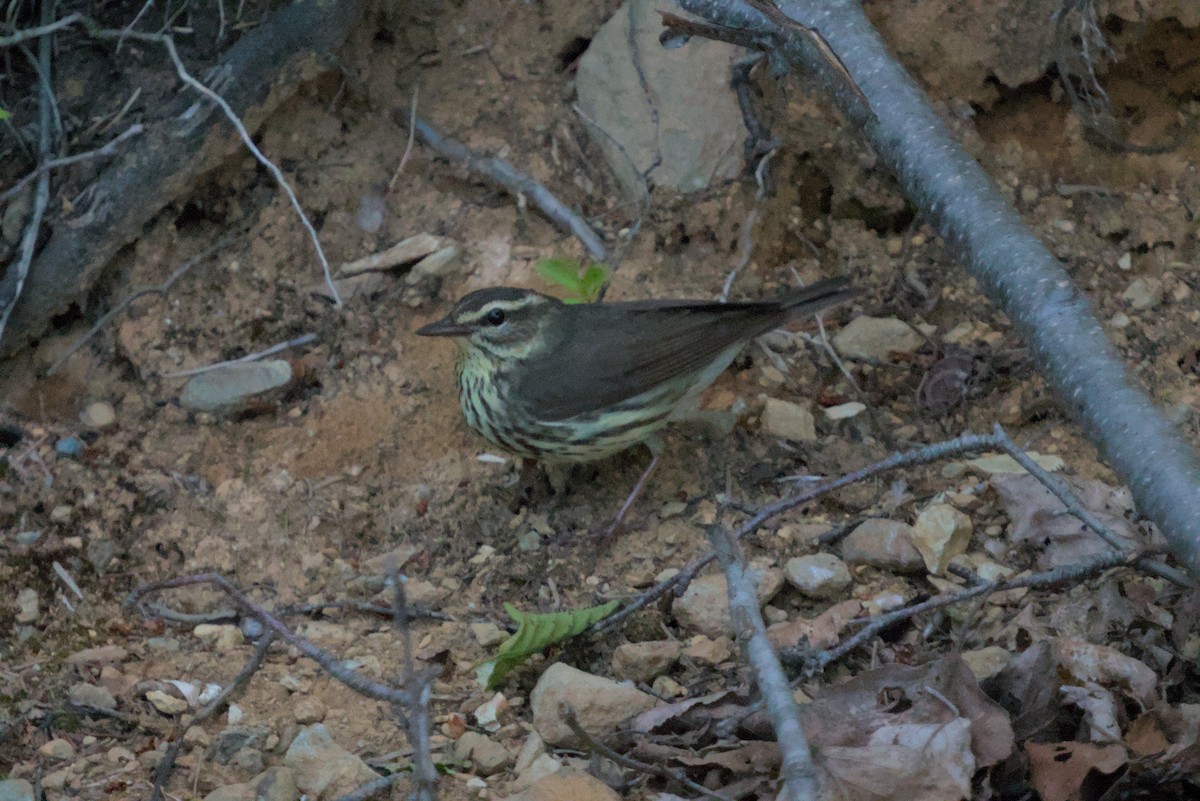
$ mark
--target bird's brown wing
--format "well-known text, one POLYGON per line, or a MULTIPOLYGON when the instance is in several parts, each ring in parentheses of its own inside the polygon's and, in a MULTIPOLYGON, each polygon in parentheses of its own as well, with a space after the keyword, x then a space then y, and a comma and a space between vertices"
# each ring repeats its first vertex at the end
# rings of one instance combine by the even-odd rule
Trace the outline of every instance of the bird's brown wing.
POLYGON ((553 356, 536 358, 523 367, 514 395, 537 419, 559 420, 607 408, 680 377, 700 372, 730 347, 779 325, 791 315, 776 303, 750 304, 681 303, 665 306, 660 302, 579 305, 563 309, 562 335, 551 346, 553 356))
POLYGON ((700 372, 730 348, 800 316, 812 313, 860 294, 842 277, 827 279, 795 291, 779 302, 721 304, 703 301, 647 301, 566 306, 560 310, 564 322, 549 354, 524 365, 513 397, 523 402, 531 415, 542 420, 560 420, 603 409, 653 389, 670 380, 700 372))

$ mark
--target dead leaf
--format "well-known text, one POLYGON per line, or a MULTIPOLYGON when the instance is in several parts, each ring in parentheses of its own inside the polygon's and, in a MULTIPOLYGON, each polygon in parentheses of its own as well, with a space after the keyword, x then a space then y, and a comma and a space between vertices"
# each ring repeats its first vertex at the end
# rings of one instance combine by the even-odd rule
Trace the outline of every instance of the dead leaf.
POLYGON ((1052 642, 1060 669, 1065 671, 1079 684, 1090 682, 1119 685, 1146 707, 1152 706, 1157 699, 1157 675, 1143 663, 1118 651, 1112 647, 1064 638, 1057 638, 1052 642))
POLYGON ((1048 642, 1042 641, 1018 655, 996 676, 984 683, 987 693, 1012 714, 1011 722, 1016 739, 1023 741, 1050 730, 1061 714, 1060 683, 1057 673, 1057 660, 1048 642))
POLYGON ((882 727, 874 732, 866 745, 858 747, 815 747, 815 760, 827 774, 827 784, 835 797, 845 801, 878 801, 882 799, 903 799, 907 801, 945 801, 971 797, 971 780, 977 767, 971 745, 971 723, 965 718, 959 717, 943 724, 906 724, 882 727))
POLYGON ((1127 768, 1127 756, 1124 748, 1116 745, 1096 745, 1088 743, 1067 742, 1044 744, 1026 742, 1024 748, 1030 760, 1033 785, 1044 801, 1095 801, 1121 777, 1127 768))
MULTIPOLYGON (((1008 535, 1014 543, 1030 543, 1042 550, 1038 564, 1043 569, 1082 562, 1112 550, 1108 544, 1074 517, 1068 514, 1064 505, 1032 475, 1011 475, 997 474, 990 477, 989 482, 1011 522, 1008 535)), ((1067 477, 1062 479, 1090 512, 1131 548, 1139 543, 1124 515, 1132 508, 1131 496, 1126 488, 1114 487, 1095 480, 1067 477)))
POLYGON ((863 673, 832 689, 799 708, 805 733, 816 747, 861 747, 869 744, 875 732, 885 727, 914 724, 944 725, 961 716, 969 721, 974 760, 979 767, 988 767, 1008 757, 1015 744, 1007 714, 982 691, 966 663, 955 654, 918 667, 893 664, 863 673))

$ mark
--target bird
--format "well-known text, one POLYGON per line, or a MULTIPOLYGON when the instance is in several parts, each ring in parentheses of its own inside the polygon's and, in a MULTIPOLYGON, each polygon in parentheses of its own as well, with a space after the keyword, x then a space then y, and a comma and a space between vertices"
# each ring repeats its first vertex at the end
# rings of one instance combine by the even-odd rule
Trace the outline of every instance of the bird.
POLYGON ((642 443, 649 445, 656 465, 662 428, 696 410, 700 394, 724 371, 750 340, 800 317, 817 312, 860 294, 839 276, 792 291, 780 300, 724 303, 704 300, 654 300, 571 304, 533 290, 510 287, 488 287, 462 296, 445 317, 415 331, 420 336, 455 338, 459 347, 455 375, 461 408, 469 427, 501 451, 551 466, 600 460, 642 443))

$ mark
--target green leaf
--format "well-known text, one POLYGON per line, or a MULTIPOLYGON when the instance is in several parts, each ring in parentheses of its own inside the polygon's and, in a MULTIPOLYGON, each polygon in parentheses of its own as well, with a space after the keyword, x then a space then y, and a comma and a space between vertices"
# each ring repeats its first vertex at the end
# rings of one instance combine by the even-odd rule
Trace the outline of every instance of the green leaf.
POLYGON ((543 258, 538 260, 535 266, 536 271, 548 282, 562 287, 576 294, 580 294, 581 284, 579 273, 580 265, 578 260, 567 258, 543 258))
POLYGON ((10 113, 4 109, 0 107, 0 121, 10 118, 10 113))
POLYGON ((601 291, 609 280, 609 272, 604 266, 598 263, 594 263, 587 268, 580 280, 581 288, 581 293, 588 302, 593 302, 598 298, 601 291))
POLYGON ((507 674, 530 656, 539 653, 551 645, 576 636, 595 623, 609 616, 619 605, 619 601, 614 600, 602 605, 573 611, 550 613, 524 613, 508 603, 504 605, 507 613, 518 625, 518 630, 499 647, 493 658, 484 663, 476 670, 477 681, 488 690, 496 690, 507 674))

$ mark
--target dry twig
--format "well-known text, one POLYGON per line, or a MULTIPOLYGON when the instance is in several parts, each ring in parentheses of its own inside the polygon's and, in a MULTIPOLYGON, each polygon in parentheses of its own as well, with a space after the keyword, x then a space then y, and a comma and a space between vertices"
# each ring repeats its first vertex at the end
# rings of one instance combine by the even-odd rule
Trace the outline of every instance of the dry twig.
POLYGON ((478 155, 461 142, 441 134, 422 119, 414 119, 412 126, 421 141, 444 157, 461 164, 513 195, 527 197, 555 224, 578 239, 592 259, 608 263, 608 254, 605 245, 584 219, 556 198, 550 190, 503 159, 478 155))

